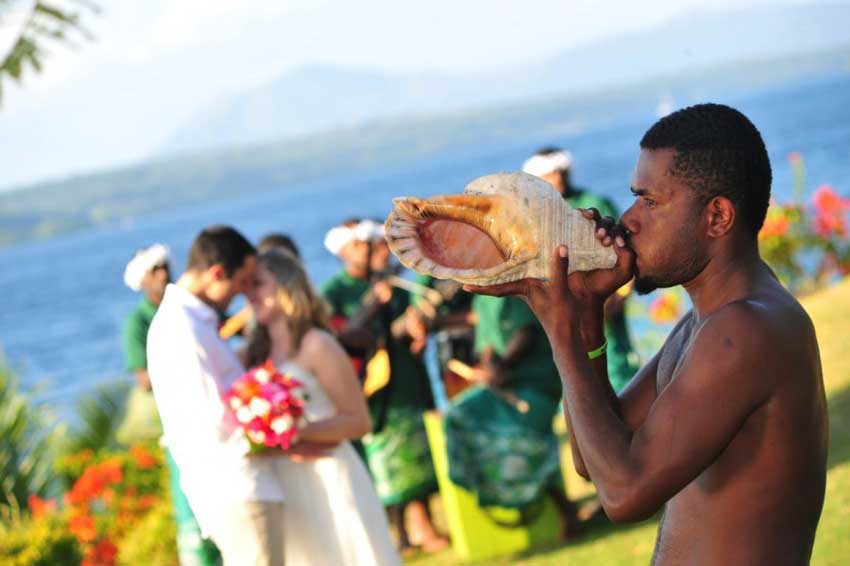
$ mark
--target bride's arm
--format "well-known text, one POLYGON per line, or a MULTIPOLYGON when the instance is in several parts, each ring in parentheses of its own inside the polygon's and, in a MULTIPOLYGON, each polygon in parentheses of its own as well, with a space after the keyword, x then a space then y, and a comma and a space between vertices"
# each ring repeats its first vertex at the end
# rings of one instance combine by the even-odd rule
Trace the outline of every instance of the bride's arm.
POLYGON ((302 430, 300 436, 302 440, 316 442, 337 442, 348 439, 359 438, 371 431, 371 423, 365 399, 350 361, 345 352, 333 336, 326 332, 315 329, 309 331, 304 337, 298 353, 298 360, 301 365, 313 373, 321 387, 336 409, 336 414, 326 419, 310 422, 302 430))

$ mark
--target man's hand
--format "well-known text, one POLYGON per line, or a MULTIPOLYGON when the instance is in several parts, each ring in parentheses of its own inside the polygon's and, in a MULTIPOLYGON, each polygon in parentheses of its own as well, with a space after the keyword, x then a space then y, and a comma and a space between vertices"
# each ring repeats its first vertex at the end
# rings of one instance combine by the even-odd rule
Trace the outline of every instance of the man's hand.
POLYGON ((613 268, 581 272, 577 271, 568 276, 569 254, 567 246, 560 246, 553 254, 552 279, 549 283, 535 279, 527 279, 491 286, 463 286, 467 291, 487 295, 497 296, 516 295, 525 299, 545 328, 558 320, 566 320, 577 325, 584 313, 600 310, 608 297, 633 277, 635 253, 626 246, 626 231, 609 217, 601 218, 596 210, 590 209, 581 211, 586 218, 597 221, 596 238, 606 247, 613 246, 618 259, 613 268))
POLYGON ((509 380, 509 371, 498 359, 493 353, 490 347, 483 354, 479 362, 473 369, 471 380, 475 382, 498 387, 506 385, 509 380))
POLYGON ((383 305, 388 304, 392 299, 393 290, 391 285, 386 280, 379 280, 373 284, 373 292, 378 304, 383 305))
POLYGON ((413 306, 407 307, 405 318, 405 331, 411 338, 410 350, 413 354, 418 355, 424 350, 427 345, 428 330, 424 319, 418 311, 413 306))

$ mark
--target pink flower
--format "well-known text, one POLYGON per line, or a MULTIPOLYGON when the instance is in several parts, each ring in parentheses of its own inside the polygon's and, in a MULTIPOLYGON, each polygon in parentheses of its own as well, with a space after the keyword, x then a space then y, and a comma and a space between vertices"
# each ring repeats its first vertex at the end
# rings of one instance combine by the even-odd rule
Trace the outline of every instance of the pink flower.
POLYGON ((795 151, 789 153, 787 158, 790 164, 796 165, 802 162, 802 153, 795 151))
POLYGON ((850 198, 844 198, 837 194, 830 185, 822 185, 815 192, 813 196, 813 203, 816 214, 813 227, 816 233, 823 237, 828 237, 833 234, 843 237, 847 235, 846 214, 850 209, 850 198))

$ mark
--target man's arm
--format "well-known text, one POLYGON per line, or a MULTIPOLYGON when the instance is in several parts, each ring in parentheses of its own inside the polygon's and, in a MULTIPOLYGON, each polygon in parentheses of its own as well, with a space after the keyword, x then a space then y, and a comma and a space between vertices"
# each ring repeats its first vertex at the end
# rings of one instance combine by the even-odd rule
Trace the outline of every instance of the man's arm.
POLYGON ((779 356, 771 355, 771 329, 750 306, 733 304, 712 315, 698 332, 682 366, 671 383, 652 404, 643 422, 634 431, 612 408, 602 384, 595 377, 586 356, 582 358, 584 345, 573 328, 560 323, 547 329, 555 350, 555 359, 562 377, 566 402, 570 404, 573 429, 585 465, 598 490, 601 501, 609 517, 616 521, 640 520, 650 516, 669 499, 693 480, 714 461, 731 441, 751 414, 766 401, 772 388, 771 376, 779 373, 779 356))
MULTIPOLYGON (((656 396, 656 380, 660 351, 641 368, 618 397, 610 383, 607 367, 607 354, 589 362, 595 377, 603 388, 611 408, 631 430, 635 430, 643 423, 656 396)), ((582 341, 587 352, 598 347, 605 340, 601 315, 597 311, 585 317, 580 326, 582 341)), ((570 436, 570 447, 576 472, 585 479, 590 479, 589 473, 584 463, 578 441, 573 438, 573 427, 570 408, 565 396, 564 401, 564 412, 570 436)), ((557 352, 557 345, 552 343, 553 355, 557 352)), ((673 333, 678 329, 682 322, 680 321, 673 333)))

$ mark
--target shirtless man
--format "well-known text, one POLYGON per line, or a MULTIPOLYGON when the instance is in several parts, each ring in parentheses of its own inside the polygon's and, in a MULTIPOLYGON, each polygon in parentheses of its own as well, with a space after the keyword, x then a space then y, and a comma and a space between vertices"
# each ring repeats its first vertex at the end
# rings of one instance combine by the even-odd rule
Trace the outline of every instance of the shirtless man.
POLYGON ((631 189, 636 199, 617 224, 591 210, 584 213, 598 222, 597 238, 617 252, 615 268, 566 276, 569 259, 565 245, 554 252, 555 276, 550 283, 530 279, 491 287, 467 287, 471 291, 493 295, 518 294, 528 302, 546 330, 562 380, 565 406, 577 472, 594 482, 607 515, 614 521, 641 521, 664 508, 652 564, 745 564, 749 565, 808 564, 824 497, 828 435, 827 409, 815 331, 807 314, 759 257, 757 238, 768 204, 771 180, 770 163, 760 134, 744 115, 726 106, 707 104, 683 109, 660 120, 644 135, 631 189), (683 284, 694 306, 677 325, 664 345, 617 398, 606 377, 602 306, 605 298, 634 276, 638 293, 683 284))

